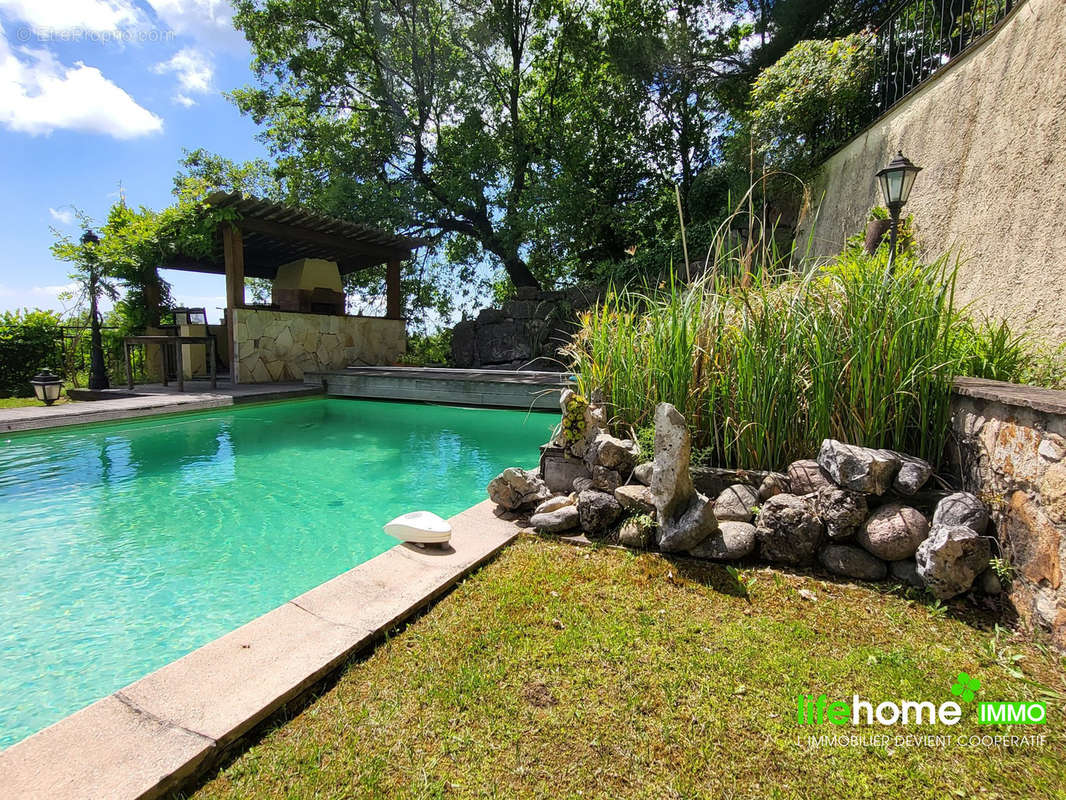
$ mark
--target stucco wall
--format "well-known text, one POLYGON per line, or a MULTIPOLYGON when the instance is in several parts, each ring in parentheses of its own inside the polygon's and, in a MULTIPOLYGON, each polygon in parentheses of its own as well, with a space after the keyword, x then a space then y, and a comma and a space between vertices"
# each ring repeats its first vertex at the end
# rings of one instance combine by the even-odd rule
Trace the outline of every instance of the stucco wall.
POLYGON ((838 253, 846 236, 863 228, 869 208, 880 202, 873 174, 899 149, 922 168, 905 211, 913 214, 921 245, 932 255, 951 250, 963 257, 958 286, 960 300, 1059 341, 1066 341, 1066 311, 1061 300, 1066 289, 1066 19, 1061 0, 1030 0, 1022 3, 995 33, 959 58, 826 162, 813 195, 822 199, 813 232, 814 256, 823 257, 838 253))
POLYGON ((274 311, 258 309, 234 309, 238 383, 303 380, 304 372, 344 368, 350 365, 386 365, 395 363, 406 350, 405 323, 401 320, 366 317, 347 317, 274 311))

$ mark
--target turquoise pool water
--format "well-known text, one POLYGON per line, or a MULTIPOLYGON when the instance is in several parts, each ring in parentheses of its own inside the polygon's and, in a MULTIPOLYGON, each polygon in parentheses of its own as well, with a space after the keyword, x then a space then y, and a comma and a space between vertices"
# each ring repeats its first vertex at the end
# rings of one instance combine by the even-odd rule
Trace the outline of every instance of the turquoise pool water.
POLYGON ((380 527, 405 511, 425 508, 447 517, 485 498, 485 484, 506 465, 535 466, 538 445, 545 442, 556 417, 522 412, 314 398, 0 439, 0 747, 8 745, 395 545, 380 527))

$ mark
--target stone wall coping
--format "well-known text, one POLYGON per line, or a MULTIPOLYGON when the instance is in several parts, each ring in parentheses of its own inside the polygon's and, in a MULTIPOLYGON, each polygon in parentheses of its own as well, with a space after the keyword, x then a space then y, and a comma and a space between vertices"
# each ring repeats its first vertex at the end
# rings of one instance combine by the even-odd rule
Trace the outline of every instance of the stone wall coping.
POLYGON ((956 395, 991 401, 1051 414, 1066 415, 1066 391, 1049 389, 978 378, 956 378, 953 391, 956 395))

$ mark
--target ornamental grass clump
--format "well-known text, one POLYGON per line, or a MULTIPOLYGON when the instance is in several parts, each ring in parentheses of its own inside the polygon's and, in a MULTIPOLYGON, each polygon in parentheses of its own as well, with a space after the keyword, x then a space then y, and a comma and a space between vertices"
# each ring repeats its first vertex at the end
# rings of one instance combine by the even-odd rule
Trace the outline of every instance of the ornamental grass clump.
POLYGON ((657 287, 637 291, 627 288, 610 291, 597 307, 586 314, 567 352, 584 396, 601 391, 616 425, 648 427, 656 402, 673 403, 689 419, 694 441, 704 460, 721 466, 778 469, 815 451, 824 437, 863 445, 893 448, 939 462, 947 432, 951 383, 966 352, 967 319, 956 310, 954 299, 956 266, 943 259, 927 265, 904 253, 890 275, 883 250, 873 256, 850 251, 826 267, 801 275, 749 274, 741 282, 726 280, 715 269, 688 287, 672 279, 657 287))

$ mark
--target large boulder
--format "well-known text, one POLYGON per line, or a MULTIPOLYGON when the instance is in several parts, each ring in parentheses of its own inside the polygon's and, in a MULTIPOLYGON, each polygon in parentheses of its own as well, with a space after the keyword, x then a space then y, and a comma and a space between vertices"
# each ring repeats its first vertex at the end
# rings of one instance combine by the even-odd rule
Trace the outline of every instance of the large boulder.
POLYGON ((578 527, 580 523, 580 514, 577 505, 565 505, 552 510, 534 514, 529 521, 531 526, 542 532, 556 534, 572 530, 578 527))
POLYGON ((925 460, 893 451, 894 455, 900 460, 901 466, 892 483, 893 490, 902 495, 909 496, 916 494, 927 483, 933 472, 931 465, 925 460))
POLYGON ((790 488, 788 492, 778 492, 782 493, 790 493, 800 496, 816 492, 825 487, 834 487, 833 481, 827 472, 815 460, 805 459, 792 462, 787 469, 787 481, 790 488))
POLYGON ((933 526, 964 526, 968 527, 978 534, 984 534, 988 526, 989 516, 984 504, 973 494, 966 492, 958 492, 947 496, 940 500, 935 509, 932 522, 933 526))
POLYGON ((650 486, 652 479, 654 468, 654 463, 649 461, 637 465, 633 471, 633 479, 646 486, 650 486))
POLYGON ((576 504, 576 495, 560 495, 552 497, 536 506, 533 514, 540 514, 549 513, 557 510, 565 506, 572 506, 576 504))
POLYGON ((912 557, 929 533, 929 524, 924 515, 914 508, 898 503, 889 503, 876 510, 863 525, 857 536, 857 542, 874 555, 886 561, 896 561, 912 557))
POLYGON ((824 528, 809 499, 790 494, 778 494, 765 502, 760 511, 757 522, 756 531, 761 556, 768 561, 794 565, 810 564, 814 559, 823 536, 824 528))
POLYGON ((649 487, 641 485, 626 485, 615 488, 614 495, 625 511, 633 514, 654 515, 656 511, 653 497, 649 487))
POLYGON ((934 525, 928 537, 918 548, 916 555, 917 572, 931 592, 939 599, 949 599, 970 589, 975 579, 988 566, 991 555, 990 541, 965 525, 934 525))
POLYGON ((820 488, 815 499, 815 510, 825 525, 828 538, 835 540, 843 540, 853 535, 863 523, 869 513, 865 495, 861 493, 838 488, 834 486, 820 488))
POLYGON ((581 527, 589 537, 598 538, 606 535, 622 515, 622 507, 612 494, 595 490, 585 490, 578 495, 577 506, 581 527))
POLYGON ((621 473, 598 464, 592 467, 591 475, 592 487, 606 492, 613 493, 615 489, 625 483, 625 478, 621 473))
POLYGON ((827 570, 836 574, 860 580, 871 581, 879 581, 888 576, 888 566, 882 561, 861 548, 847 545, 834 544, 826 546, 820 550, 818 555, 819 561, 827 570))
POLYGON ((719 527, 713 512, 713 505, 704 497, 698 494, 686 511, 678 517, 660 521, 657 542, 660 550, 667 552, 683 552, 691 550, 703 541, 719 527))
POLYGON ((754 551, 757 543, 755 526, 747 522, 733 521, 723 521, 719 523, 718 530, 709 535, 706 539, 690 551, 690 555, 699 558, 719 560, 735 560, 747 557, 754 551))
POLYGON ((512 467, 506 469, 489 483, 487 490, 490 499, 506 510, 513 511, 532 508, 551 497, 552 493, 541 478, 533 471, 512 467))
POLYGON ((604 432, 600 432, 592 441, 587 448, 584 458, 587 466, 592 469, 597 465, 622 474, 628 477, 635 465, 640 452, 639 447, 635 442, 627 439, 619 439, 604 432))
POLYGON ((822 442, 817 459, 818 463, 840 487, 875 495, 881 495, 890 488, 895 477, 901 467, 901 462, 898 456, 890 451, 847 444, 833 439, 827 439, 822 442))
POLYGON ((921 589, 925 587, 925 582, 918 573, 915 559, 909 558, 904 560, 894 561, 889 565, 890 572, 893 579, 901 582, 915 588, 921 589))
POLYGON ((791 492, 789 479, 786 474, 778 472, 769 472, 760 483, 758 490, 760 499, 765 500, 778 494, 791 492))
POLYGON ((556 447, 550 447, 543 453, 541 461, 541 476, 550 490, 560 493, 569 493, 572 489, 576 478, 591 478, 591 474, 584 461, 571 455, 566 451, 556 447))
POLYGON ((691 440, 687 425, 682 415, 670 403, 660 403, 655 410, 655 451, 651 490, 659 523, 658 546, 665 552, 682 552, 691 550, 718 528, 713 509, 707 499, 695 491, 689 470, 691 451, 691 440))
POLYGON ((631 517, 623 522, 618 531, 618 543, 622 546, 639 549, 646 549, 654 541, 656 526, 645 517, 631 517))
POLYGON ((760 500, 758 491, 750 485, 736 483, 724 490, 715 501, 713 509, 715 517, 720 521, 750 522, 754 516, 753 509, 758 505, 760 500))

